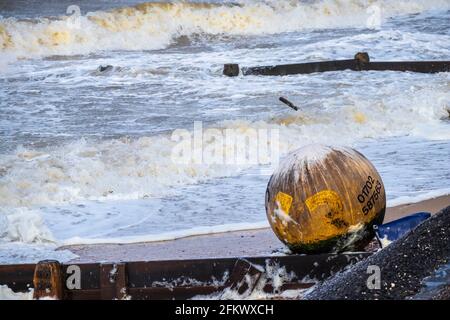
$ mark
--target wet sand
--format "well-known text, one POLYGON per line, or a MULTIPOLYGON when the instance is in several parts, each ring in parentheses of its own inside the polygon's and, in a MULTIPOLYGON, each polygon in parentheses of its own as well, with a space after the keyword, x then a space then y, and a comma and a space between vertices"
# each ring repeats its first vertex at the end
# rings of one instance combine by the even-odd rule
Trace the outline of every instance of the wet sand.
MULTIPOLYGON (((230 257, 257 256, 281 254, 286 250, 284 246, 276 237, 270 228, 255 230, 248 230, 190 237, 168 241, 130 244, 110 244, 78 245, 62 247, 61 249, 68 249, 80 257, 70 261, 75 263, 100 262, 141 261, 186 259, 196 259, 220 257, 230 257)), ((388 222, 409 214, 421 211, 427 211, 433 214, 450 205, 450 194, 416 203, 396 206, 387 209, 384 222, 388 222)))

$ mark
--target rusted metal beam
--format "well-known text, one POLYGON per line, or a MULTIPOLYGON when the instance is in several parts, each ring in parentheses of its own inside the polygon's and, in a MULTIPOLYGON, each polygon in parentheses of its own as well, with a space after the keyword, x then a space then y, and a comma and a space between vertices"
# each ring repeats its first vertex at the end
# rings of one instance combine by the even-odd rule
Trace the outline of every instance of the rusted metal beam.
POLYGON ((287 99, 283 97, 280 97, 279 100, 291 108, 296 111, 298 111, 298 107, 292 103, 292 102, 287 99))
MULTIPOLYGON (((311 287, 313 283, 304 279, 313 279, 322 280, 345 267, 368 257, 370 253, 347 254, 296 255, 232 258, 180 260, 163 261, 129 262, 114 264, 101 264, 97 263, 79 264, 81 285, 80 289, 67 287, 67 278, 73 274, 67 271, 71 264, 62 265, 55 261, 43 261, 35 265, 0 265, 0 284, 5 284, 15 291, 20 292, 26 292, 31 287, 35 288, 34 294, 36 298, 50 297, 60 299, 76 300, 105 299, 164 299, 186 299, 198 295, 207 295, 229 287, 240 292, 247 290, 244 278, 248 275, 257 279, 265 270, 266 266, 285 268, 287 273, 294 272, 297 276, 290 282, 285 284, 280 288, 296 288, 311 287)), ((273 288, 269 280, 263 289, 268 292, 272 292, 273 288)), ((253 281, 252 286, 256 285, 257 281, 253 281)))
POLYGON ((402 61, 397 62, 393 61, 394 62, 371 62, 367 64, 363 65, 361 70, 368 71, 400 71, 404 72, 407 71, 421 73, 431 73, 446 72, 450 72, 450 61, 402 61))
POLYGON ((245 259, 238 259, 228 280, 225 286, 236 292, 241 295, 245 293, 249 294, 253 291, 257 284, 261 276, 264 272, 264 268, 260 266, 253 264, 245 259))
POLYGON ((21 265, 0 265, 0 285, 8 285, 9 288, 15 292, 26 292, 29 288, 33 288, 33 280, 36 264, 23 264, 21 265))

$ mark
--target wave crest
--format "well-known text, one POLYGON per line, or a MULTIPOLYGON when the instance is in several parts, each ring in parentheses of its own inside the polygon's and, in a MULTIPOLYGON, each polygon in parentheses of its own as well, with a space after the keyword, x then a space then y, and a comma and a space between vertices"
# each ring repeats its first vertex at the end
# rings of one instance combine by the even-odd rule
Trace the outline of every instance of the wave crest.
POLYGON ((449 8, 450 4, 446 0, 413 1, 325 0, 313 2, 293 1, 282 0, 261 2, 247 1, 237 4, 217 4, 180 2, 168 3, 144 3, 136 6, 106 11, 91 12, 83 16, 63 16, 56 18, 43 18, 35 20, 18 20, 14 18, 0 19, 0 52, 12 52, 20 57, 31 57, 38 56, 84 54, 99 50, 148 50, 165 48, 177 37, 196 34, 257 35, 297 31, 305 29, 352 27, 365 27, 373 13, 373 5, 380 9, 384 19, 395 15, 415 13, 437 8, 449 8))

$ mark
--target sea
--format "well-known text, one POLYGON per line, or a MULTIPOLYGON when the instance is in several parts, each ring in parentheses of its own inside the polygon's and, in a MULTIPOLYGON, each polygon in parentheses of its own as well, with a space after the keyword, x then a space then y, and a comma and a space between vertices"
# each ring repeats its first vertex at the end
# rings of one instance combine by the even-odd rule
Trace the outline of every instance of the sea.
POLYGON ((64 244, 125 243, 167 240, 202 234, 268 227, 264 202, 267 183, 279 160, 295 149, 311 144, 339 145, 354 148, 366 156, 379 171, 386 189, 388 206, 412 202, 450 193, 450 73, 427 74, 389 71, 345 71, 283 76, 247 76, 227 77, 222 74, 224 64, 233 63, 246 67, 344 59, 352 59, 357 52, 368 52, 372 61, 401 61, 450 60, 450 0, 376 0, 184 1, 144 3, 130 0, 0 0, 0 263, 30 263, 49 258, 66 261, 75 257, 69 250, 55 250, 64 244), (280 102, 278 97, 285 97, 299 107, 297 112, 280 102))

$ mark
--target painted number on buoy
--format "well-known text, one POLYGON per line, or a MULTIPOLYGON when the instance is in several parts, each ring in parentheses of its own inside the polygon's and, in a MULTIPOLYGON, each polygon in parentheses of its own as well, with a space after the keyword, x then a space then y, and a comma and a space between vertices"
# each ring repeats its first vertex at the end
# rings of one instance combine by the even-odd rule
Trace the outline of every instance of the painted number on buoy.
POLYGON ((288 194, 284 193, 280 191, 280 192, 277 193, 275 201, 278 202, 281 208, 281 210, 287 214, 288 214, 292 204, 293 198, 288 194))
POLYGON ((382 187, 381 181, 375 180, 369 175, 367 180, 357 197, 359 203, 363 204, 362 211, 365 216, 374 208, 375 202, 379 199, 382 187))

